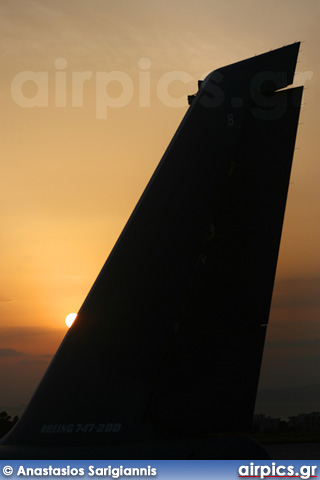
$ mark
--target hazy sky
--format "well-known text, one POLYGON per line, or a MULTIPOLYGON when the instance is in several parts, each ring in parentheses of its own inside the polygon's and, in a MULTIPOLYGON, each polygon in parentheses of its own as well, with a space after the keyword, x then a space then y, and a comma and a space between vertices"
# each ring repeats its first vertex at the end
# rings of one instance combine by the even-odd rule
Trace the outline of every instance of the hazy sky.
POLYGON ((161 0, 0 0, 1 56, 0 96, 1 100, 0 239, 1 278, 0 283, 0 407, 26 403, 66 331, 64 320, 67 314, 78 310, 187 108, 187 95, 197 91, 197 80, 213 69, 299 40, 303 41, 298 66, 297 84, 305 84, 304 104, 301 114, 280 254, 275 292, 261 381, 263 387, 287 386, 320 383, 320 198, 319 125, 320 87, 319 83, 320 63, 319 0, 161 0), (166 92, 164 82, 173 78, 166 92))

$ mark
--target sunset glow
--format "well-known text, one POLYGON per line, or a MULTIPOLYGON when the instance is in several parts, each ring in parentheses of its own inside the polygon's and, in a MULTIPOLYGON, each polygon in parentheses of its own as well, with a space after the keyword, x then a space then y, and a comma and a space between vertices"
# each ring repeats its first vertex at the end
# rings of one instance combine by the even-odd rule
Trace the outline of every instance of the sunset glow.
MULTIPOLYGON (((320 1, 310 0, 308 3, 295 0, 256 2, 252 0, 3 0, 0 3, 2 73, 0 82, 2 120, 1 135, 0 205, 0 412, 12 405, 26 404, 66 332, 64 324, 65 312, 79 310, 149 180, 188 108, 187 96, 198 91, 198 80, 204 78, 207 72, 299 40, 306 41, 301 46, 295 85, 305 85, 262 371, 259 388, 285 387, 320 383, 320 135, 319 136, 320 82, 320 1)), ((69 329, 78 314, 68 314, 65 321, 69 329)))

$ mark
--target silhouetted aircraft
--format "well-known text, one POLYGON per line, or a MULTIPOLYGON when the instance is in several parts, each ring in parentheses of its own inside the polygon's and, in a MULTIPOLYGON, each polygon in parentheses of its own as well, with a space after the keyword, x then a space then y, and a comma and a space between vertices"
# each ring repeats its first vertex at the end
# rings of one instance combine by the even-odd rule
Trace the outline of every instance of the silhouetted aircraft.
POLYGON ((238 437, 233 434, 250 428, 253 413, 279 248, 303 87, 281 90, 292 84, 300 43, 290 45, 216 70, 206 77, 104 266, 21 419, 5 438, 0 451, 3 458, 20 458, 207 459, 266 458, 263 449, 252 440, 238 437))

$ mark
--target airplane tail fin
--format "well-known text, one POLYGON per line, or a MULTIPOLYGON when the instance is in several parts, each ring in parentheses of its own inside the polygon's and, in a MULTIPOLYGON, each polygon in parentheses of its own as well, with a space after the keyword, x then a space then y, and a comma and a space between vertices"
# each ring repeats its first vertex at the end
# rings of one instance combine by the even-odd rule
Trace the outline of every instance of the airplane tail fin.
POLYGON ((232 431, 248 428, 252 418, 281 235, 302 93, 302 88, 278 91, 292 83, 300 43, 296 43, 214 71, 202 83, 194 100, 83 305, 22 418, 5 439, 6 445, 117 445, 173 435, 188 436, 232 431))

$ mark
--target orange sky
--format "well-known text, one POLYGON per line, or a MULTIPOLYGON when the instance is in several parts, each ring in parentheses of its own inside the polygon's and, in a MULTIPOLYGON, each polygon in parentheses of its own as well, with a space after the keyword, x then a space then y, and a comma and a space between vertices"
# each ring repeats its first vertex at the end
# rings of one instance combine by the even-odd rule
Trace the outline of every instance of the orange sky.
POLYGON ((1 62, 0 93, 1 104, 0 243, 1 276, 0 282, 0 384, 6 387, 0 393, 0 406, 25 404, 65 332, 64 318, 68 313, 78 310, 187 108, 186 96, 197 91, 197 80, 213 69, 300 40, 304 40, 299 58, 297 82, 306 86, 298 135, 279 261, 276 287, 261 382, 266 386, 287 385, 320 382, 319 368, 311 371, 309 357, 320 367, 320 357, 315 341, 320 345, 320 225, 319 105, 320 101, 319 68, 320 34, 318 26, 320 7, 319 0, 268 0, 182 0, 67 0, 0 0, 0 22, 3 41, 0 48, 1 62), (16 84, 19 78, 31 78, 29 72, 43 72, 40 92, 31 80, 24 82, 21 88, 16 84), (99 83, 110 72, 126 84, 123 91, 118 80, 107 84, 107 99, 99 83), (171 82, 166 96, 160 88, 168 75, 177 80, 171 82), (78 82, 81 75, 87 76, 82 92, 78 82), (25 106, 36 98, 40 106, 25 106), (290 370, 292 360, 301 367, 290 370), (277 343, 285 360, 279 358, 277 343))

